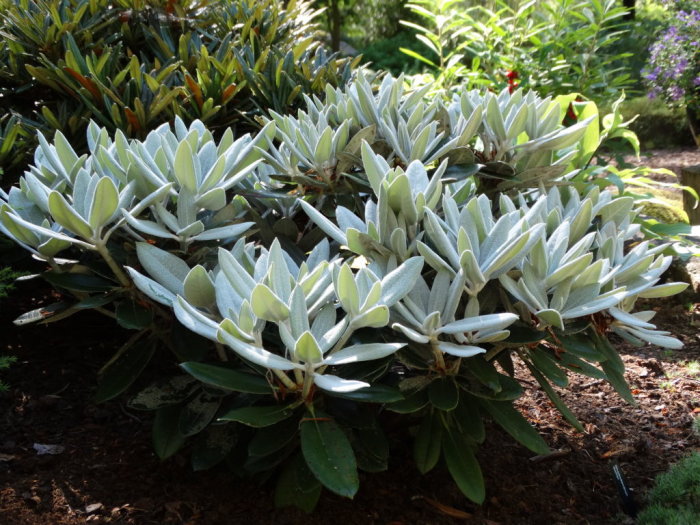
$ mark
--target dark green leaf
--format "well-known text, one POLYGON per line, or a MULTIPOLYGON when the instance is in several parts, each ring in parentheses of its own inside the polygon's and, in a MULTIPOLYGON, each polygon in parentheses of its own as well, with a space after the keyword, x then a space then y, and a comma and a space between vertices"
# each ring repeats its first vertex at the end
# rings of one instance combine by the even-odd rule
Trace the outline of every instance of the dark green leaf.
POLYGON ((474 381, 464 384, 464 378, 459 377, 460 386, 475 396, 486 399, 501 401, 511 401, 517 399, 522 396, 523 390, 519 382, 511 377, 498 373, 499 390, 495 392, 491 389, 484 386, 480 383, 474 381))
POLYGON ((153 312, 152 310, 132 301, 123 301, 118 304, 116 310, 117 321, 119 325, 127 329, 141 330, 150 326, 153 320, 153 312))
POLYGON ((500 391, 502 387, 501 386, 500 375, 491 362, 487 361, 479 355, 467 359, 462 360, 461 370, 465 372, 496 393, 500 391))
POLYGON ((584 433, 584 428, 575 416, 563 401, 557 394, 544 375, 539 372, 536 368, 529 363, 526 363, 531 372, 557 409, 572 426, 577 430, 584 433))
POLYGON ((206 393, 202 392, 183 406, 180 414, 179 429, 180 433, 187 437, 194 435, 202 431, 213 419, 221 403, 221 399, 213 397, 206 393))
POLYGON ((568 384, 568 379, 566 374, 554 360, 547 350, 538 347, 536 348, 530 349, 528 353, 535 368, 555 384, 561 387, 566 387, 568 384))
POLYGON ((238 435, 235 424, 220 425, 210 426, 199 436, 192 449, 191 462, 193 470, 198 471, 209 469, 224 460, 236 444, 238 439, 238 435))
POLYGON ((604 372, 585 361, 575 356, 571 353, 566 351, 561 353, 560 358, 561 365, 574 372, 598 379, 605 379, 607 378, 604 372))
POLYGON ((506 351, 501 351, 495 358, 495 359, 501 367, 510 377, 514 377, 515 373, 514 363, 510 352, 506 351))
POLYGON ((257 406, 237 408, 230 411, 219 418, 219 420, 228 421, 235 421, 256 428, 260 428, 272 425, 290 417, 294 412, 294 405, 274 405, 272 406, 257 406))
POLYGON ((369 427, 364 427, 356 429, 354 434, 353 447, 355 451, 358 468, 367 472, 381 472, 387 470, 388 466, 389 447, 389 443, 384 433, 380 427, 376 424, 369 427))
POLYGON ((624 378, 624 374, 619 371, 618 368, 609 361, 605 361, 600 364, 606 375, 608 380, 622 398, 629 403, 636 406, 636 402, 630 389, 628 384, 624 378))
POLYGON ((118 287, 114 282, 104 279, 95 275, 78 273, 57 273, 52 271, 41 274, 42 277, 54 286, 72 291, 85 292, 106 292, 118 287))
POLYGON ((294 442, 289 442, 284 448, 280 449, 277 453, 264 456, 252 456, 248 455, 245 459, 243 465, 245 474, 249 476, 252 474, 259 474, 263 477, 270 476, 275 469, 285 461, 291 455, 298 449, 298 444, 294 442))
POLYGON ((170 406, 159 409, 156 413, 153 425, 152 436, 154 449, 159 458, 163 460, 175 454, 184 444, 185 438, 179 431, 179 426, 180 406, 170 406))
POLYGON ((256 394, 267 394, 272 393, 272 389, 268 382, 262 377, 238 370, 222 366, 195 362, 186 362, 179 364, 181 368, 203 383, 227 390, 256 394))
POLYGON ((266 456, 275 453, 287 445, 297 434, 299 426, 299 421, 293 418, 288 418, 273 425, 263 428, 255 433, 248 445, 248 452, 250 456, 266 456))
POLYGON ((436 465, 439 459, 441 450, 441 440, 444 428, 438 411, 433 410, 422 419, 417 432, 414 442, 413 452, 414 460, 419 471, 423 474, 427 473, 436 465))
POLYGON ((596 346, 593 340, 586 334, 581 333, 577 334, 560 337, 560 341, 565 350, 580 358, 590 361, 600 362, 606 359, 605 357, 596 346))
POLYGON ((517 323, 508 327, 510 334, 506 341, 510 344, 526 345, 539 342, 547 338, 547 333, 542 331, 536 330, 530 327, 517 323))
POLYGON ((395 402, 387 405, 386 408, 391 411, 401 414, 405 414, 417 412, 428 404, 429 402, 427 390, 420 390, 407 396, 404 400, 395 402))
MULTIPOLYGON (((343 378, 359 380, 372 383, 384 376, 394 361, 393 355, 386 358, 355 363, 350 364, 339 367, 338 375, 343 378)), ((369 340, 365 342, 373 342, 373 340, 369 340)))
POLYGON ((182 375, 173 377, 167 380, 152 384, 137 394, 128 402, 128 406, 133 409, 140 410, 154 410, 182 402, 190 396, 199 385, 191 376, 182 375))
POLYGON ((433 406, 434 406, 440 410, 447 411, 453 410, 457 406, 459 399, 459 390, 455 381, 452 377, 442 377, 433 381, 428 388, 429 399, 433 406))
POLYGON ((181 323, 173 323, 170 334, 171 347, 176 357, 180 361, 200 361, 206 359, 213 349, 213 342, 197 334, 186 328, 181 323))
POLYGON ((453 430, 448 429, 444 434, 443 439, 443 447, 445 460, 449 471, 456 484, 463 494, 471 500, 478 504, 484 503, 485 495, 485 490, 483 478, 479 464, 474 455, 472 446, 464 436, 453 430))
POLYGON ((519 442, 534 452, 541 455, 549 453, 549 449, 546 443, 540 435, 520 413, 514 408, 510 402, 492 401, 481 399, 480 403, 498 424, 519 442))
POLYGON ((302 510, 307 513, 311 513, 314 509, 320 496, 322 487, 321 483, 316 479, 307 466, 303 456, 298 454, 289 460, 277 479, 274 501, 276 507, 285 507, 294 506, 302 510))
POLYGON ((471 395, 467 393, 461 393, 459 405, 450 414, 454 422, 460 433, 477 443, 482 443, 485 438, 485 429, 478 401, 471 395))
POLYGON ((133 344, 124 350, 119 357, 105 368, 98 386, 95 398, 95 403, 100 403, 111 399, 117 396, 126 390, 141 373, 151 359, 155 351, 155 345, 149 341, 141 341, 133 344))
MULTIPOLYGON (((604 357, 608 369, 612 368, 622 377, 625 370, 625 365, 616 349, 610 343, 607 338, 596 333, 594 337, 595 345, 598 350, 604 357)), ((607 373, 606 367, 603 367, 606 372, 607 373)))
POLYGON ((106 294, 102 294, 89 297, 80 301, 71 307, 73 308, 80 309, 90 309, 102 306, 111 302, 115 300, 114 296, 106 294))
POLYGON ((356 493, 359 487, 359 482, 356 461, 351 445, 347 437, 335 421, 325 418, 320 413, 301 422, 301 444, 304 457, 309 468, 316 478, 327 488, 338 495, 352 498, 356 493))
POLYGON ((343 393, 326 391, 326 395, 362 402, 371 403, 393 403, 402 401, 404 397, 398 389, 387 385, 380 384, 376 384, 358 390, 353 392, 347 392, 343 393))

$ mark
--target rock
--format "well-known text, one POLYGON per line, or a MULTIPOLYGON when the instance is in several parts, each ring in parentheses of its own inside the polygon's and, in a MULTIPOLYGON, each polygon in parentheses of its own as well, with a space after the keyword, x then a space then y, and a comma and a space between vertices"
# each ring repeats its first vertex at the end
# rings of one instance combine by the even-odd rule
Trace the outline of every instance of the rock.
POLYGON ((34 443, 33 446, 34 450, 36 451, 38 455, 57 455, 62 453, 65 451, 65 447, 61 445, 49 444, 44 444, 34 443))
POLYGON ((684 293, 691 292, 694 294, 700 294, 700 257, 694 256, 684 261, 680 259, 675 259, 673 263, 672 270, 674 278, 690 284, 689 289, 684 293))

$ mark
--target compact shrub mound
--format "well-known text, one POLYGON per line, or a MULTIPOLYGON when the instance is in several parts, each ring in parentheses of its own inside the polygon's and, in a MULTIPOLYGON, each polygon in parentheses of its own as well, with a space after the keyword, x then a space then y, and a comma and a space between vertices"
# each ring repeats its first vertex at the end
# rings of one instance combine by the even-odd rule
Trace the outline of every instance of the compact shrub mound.
POLYGON ((0 105, 3 116, 0 120, 0 162, 7 168, 26 166, 29 160, 22 154, 35 148, 34 131, 37 127, 49 133, 59 129, 79 152, 83 152, 86 125, 93 120, 113 133, 118 129, 130 137, 144 138, 148 132, 178 116, 188 122, 198 119, 215 131, 231 126, 246 129, 256 128, 254 117, 271 109, 281 112, 300 106, 302 93, 321 92, 327 83, 339 86, 348 82, 354 62, 331 55, 318 43, 316 21, 319 12, 312 9, 311 2, 294 0, 284 3, 273 0, 188 0, 176 2, 165 0, 0 0, 0 105))
POLYGON ((602 137, 593 103, 582 105, 578 122, 563 127, 572 97, 541 98, 532 92, 458 91, 449 99, 427 97, 430 87, 405 92, 403 79, 387 76, 376 91, 362 74, 344 90, 326 86, 325 98, 305 96, 306 109, 290 117, 272 111, 258 133, 238 136, 228 129, 218 141, 202 122, 165 124, 138 140, 91 122, 87 132, 88 154, 79 155, 59 131, 51 144, 40 134, 33 165, 0 201, 0 230, 50 266, 42 277, 63 292, 64 301, 21 316, 16 323, 56 320, 92 307, 112 317, 133 334, 102 371, 97 397, 102 402, 125 392, 152 358, 179 362, 181 373, 161 380, 130 398, 131 408, 155 411, 153 438, 157 455, 166 459, 189 442, 194 469, 205 469, 226 460, 239 474, 277 480, 276 503, 312 510, 323 488, 350 498, 359 490, 358 470, 373 472, 387 469, 390 441, 382 430, 382 412, 391 411, 407 419, 417 469, 426 473, 443 461, 462 492, 475 503, 484 501, 485 487, 475 451, 486 438, 483 419, 492 419, 535 454, 547 454, 548 446, 513 404, 524 392, 514 373, 516 361, 524 364, 566 419, 579 430, 582 426, 556 393, 572 372, 608 380, 627 401, 635 402, 623 377, 624 364, 607 338, 613 333, 633 343, 679 348, 681 343, 652 324, 653 311, 635 311, 636 300, 677 294, 687 285, 660 281, 671 260, 662 246, 640 239, 634 198, 598 187, 609 184, 589 162, 602 137))

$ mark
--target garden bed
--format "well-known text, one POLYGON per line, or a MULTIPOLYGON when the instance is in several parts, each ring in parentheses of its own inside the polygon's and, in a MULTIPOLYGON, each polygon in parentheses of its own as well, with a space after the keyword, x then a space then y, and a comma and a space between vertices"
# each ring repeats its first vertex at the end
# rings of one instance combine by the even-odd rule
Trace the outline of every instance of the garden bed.
MULTIPOLYGON (((314 515, 306 516, 296 509, 273 509, 273 484, 236 480, 224 469, 201 473, 192 473, 185 452, 161 464, 152 451, 150 440, 150 414, 130 411, 121 402, 93 405, 95 374, 124 336, 108 319, 87 311, 61 323, 42 327, 14 328, 10 319, 52 298, 35 299, 47 291, 30 282, 22 283, 0 312, 4 335, 3 351, 18 355, 19 361, 6 376, 12 390, 0 399, 3 432, 0 436, 0 512, 6 525, 105 523, 134 524, 302 523, 434 523, 533 524, 622 523, 624 517, 611 471, 613 463, 619 463, 639 503, 656 475, 700 445, 691 425, 700 408, 700 340, 688 305, 667 303, 659 313, 659 327, 677 333, 687 346, 678 351, 617 345, 628 368, 627 377, 640 406, 627 406, 606 383, 575 375, 562 397, 588 430, 584 435, 570 428, 522 369, 518 374, 528 392, 519 403, 556 454, 538 459, 494 425, 487 433, 488 439, 477 455, 486 477, 487 501, 480 509, 465 499, 443 468, 421 477, 410 458, 410 445, 395 444, 388 472, 362 476, 360 492, 353 501, 325 492, 314 515), (34 444, 60 445, 58 455, 39 455, 34 444)), ((405 432, 392 432, 393 418, 384 419, 391 439, 405 436, 405 432)))

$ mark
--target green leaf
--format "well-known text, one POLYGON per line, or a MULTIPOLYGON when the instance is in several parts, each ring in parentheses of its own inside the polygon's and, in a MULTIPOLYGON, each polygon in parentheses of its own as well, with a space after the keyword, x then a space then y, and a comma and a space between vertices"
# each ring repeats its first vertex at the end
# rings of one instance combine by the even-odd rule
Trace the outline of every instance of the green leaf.
POLYGON ((270 406, 256 406, 237 408, 229 411, 220 417, 219 420, 226 421, 235 421, 256 428, 260 428, 272 425, 292 416, 294 412, 295 405, 274 405, 270 406))
POLYGON ((159 409, 156 413, 153 425, 152 434, 153 447, 156 453, 161 460, 166 459, 176 453, 185 444, 185 437, 179 431, 179 426, 180 406, 170 406, 159 409))
POLYGON ((435 467, 440 457, 442 436, 444 428, 438 411, 432 411, 421 420, 414 442, 413 454, 416 465, 421 474, 425 474, 435 467))
POLYGON ((114 289, 117 287, 115 283, 95 275, 78 273, 59 273, 52 271, 41 274, 41 277, 48 281, 51 285, 73 291, 84 292, 106 292, 114 289))
POLYGON ((600 362, 605 360, 606 356, 599 350, 590 336, 586 333, 575 334, 564 336, 559 336, 559 340, 566 351, 569 352, 578 357, 589 361, 600 362))
POLYGON ((464 436, 476 443, 482 443, 485 438, 485 429, 478 402, 474 396, 466 393, 461 393, 459 405, 450 414, 456 426, 464 436))
POLYGON ((471 500, 478 504, 484 503, 485 495, 485 490, 484 481, 479 464, 474 455, 472 446, 465 437, 452 429, 448 429, 444 434, 442 444, 444 452, 445 461, 451 475, 461 492, 471 500))
POLYGON ((622 398, 635 407, 637 404, 627 382, 624 377, 624 373, 619 370, 617 366, 610 361, 603 361, 601 366, 606 375, 608 380, 622 398))
POLYGON ((182 407, 179 419, 179 432, 184 436, 188 437, 197 434, 207 427, 214 417, 221 403, 221 398, 214 397, 204 392, 202 392, 182 407))
POLYGON ((597 350, 604 356, 603 363, 607 363, 608 367, 613 369, 617 372, 619 376, 623 376, 625 370, 625 366, 618 352, 611 344, 607 338, 601 335, 596 332, 593 337, 593 341, 597 350))
POLYGON ((48 204, 49 210, 56 222, 71 232, 81 237, 86 240, 90 240, 93 234, 91 226, 75 211, 61 194, 56 191, 52 191, 49 195, 48 200, 48 204))
POLYGON ((529 355, 535 368, 558 386, 565 387, 568 385, 568 378, 565 371, 562 370, 554 359, 550 355, 547 351, 538 347, 530 350, 529 355))
POLYGON ((358 468, 366 472, 382 472, 388 470, 389 443, 386 436, 375 420, 370 426, 365 426, 355 429, 354 435, 353 446, 355 451, 358 468))
POLYGON ((100 179, 95 188, 94 198, 91 203, 89 214, 89 225, 96 231, 110 220, 116 211, 119 205, 119 193, 115 185, 109 177, 104 177, 100 179))
POLYGON ((119 303, 116 308, 116 318, 119 325, 127 329, 131 329, 140 330, 151 326, 153 319, 153 311, 131 300, 126 300, 119 303))
POLYGON ((260 318, 268 321, 277 322, 286 320, 289 316, 289 308, 270 288, 263 284, 257 284, 253 290, 251 297, 251 306, 255 315, 260 318))
POLYGON ((109 294, 102 294, 88 297, 71 306, 72 308, 79 309, 90 309, 102 306, 114 301, 115 297, 109 294))
POLYGON ((198 361, 206 359, 207 355, 212 351, 212 342, 209 340, 193 332, 185 327, 180 323, 173 323, 170 332, 170 338, 171 348, 178 362, 179 361, 198 361))
POLYGON ((348 264, 343 264, 339 270, 337 279, 335 285, 337 296, 346 312, 355 315, 359 312, 360 301, 359 292, 351 269, 348 264))
POLYGON ((198 380, 204 383, 221 389, 254 394, 268 394, 272 393, 272 386, 262 377, 223 366, 194 362, 185 362, 180 364, 181 368, 198 380))
POLYGON ((209 426, 204 432, 200 434, 192 449, 191 462, 194 471, 199 471, 208 469, 223 461, 237 443, 238 439, 238 432, 235 424, 209 426))
POLYGON ((184 298, 191 304, 196 307, 206 308, 212 305, 216 301, 215 287, 205 268, 201 265, 197 265, 189 272, 183 283, 184 298))
POLYGON ((531 372, 557 409, 572 426, 577 430, 584 433, 584 428, 568 407, 557 394, 554 389, 543 375, 534 367, 530 363, 526 363, 531 372))
POLYGON ((248 454, 251 456, 258 456, 263 457, 277 452, 286 446, 290 441, 296 437, 299 427, 299 423, 297 419, 289 418, 272 425, 258 430, 248 444, 248 454))
POLYGON ((327 391, 326 393, 331 396, 366 403, 394 403, 399 402, 405 398, 398 389, 387 385, 380 384, 376 384, 351 392, 333 392, 327 391))
POLYGON ((412 257, 397 268, 382 278, 382 293, 380 303, 388 306, 392 306, 410 292, 414 288, 416 281, 422 270, 424 261, 423 257, 412 257))
POLYGON ((359 487, 359 481, 355 456, 351 445, 346 435, 334 420, 325 418, 320 412, 301 422, 301 442, 302 452, 307 465, 316 478, 327 488, 338 495, 351 498, 355 495, 359 487))
POLYGON ((182 402, 190 396, 198 386, 196 381, 192 378, 185 375, 173 377, 166 381, 153 384, 141 391, 128 401, 128 407, 138 410, 155 410, 182 402))
POLYGON ((407 396, 404 400, 394 402, 385 406, 389 410, 401 414, 405 414, 414 413, 420 410, 428 404, 429 402, 427 390, 420 390, 407 396))
POLYGON ((323 360, 323 354, 318 344, 313 335, 310 331, 306 331, 297 339, 294 350, 294 355, 301 361, 314 364, 319 363, 323 360))
POLYGON ((587 127, 581 141, 581 148, 579 154, 578 166, 585 166, 598 148, 600 140, 600 133, 599 112, 596 104, 592 101, 586 101, 583 105, 574 103, 573 106, 579 120, 584 120, 593 117, 593 119, 587 127))
POLYGON ((307 513, 311 513, 314 509, 320 496, 322 489, 321 483, 317 480, 309 469, 302 454, 298 454, 289 460, 277 479, 274 499, 276 507, 283 507, 294 506, 307 513))
POLYGON ((126 390, 141 373, 151 359, 155 351, 155 345, 148 341, 140 341, 127 347, 123 347, 118 351, 118 356, 114 361, 110 362, 103 372, 95 397, 95 402, 100 403, 114 398, 126 390))
POLYGON ((453 410, 457 405, 459 401, 459 390, 456 383, 452 377, 443 377, 435 380, 429 385, 428 390, 429 397, 431 404, 440 410, 447 411, 453 410))
POLYGON ((480 399, 479 402, 500 426, 506 430, 510 435, 523 445, 534 452, 541 455, 549 453, 548 446, 541 436, 520 413, 514 408, 510 402, 494 401, 480 399))
POLYGON ((139 260, 143 266, 154 279, 168 290, 174 294, 183 294, 183 283, 187 276, 190 270, 186 262, 174 255, 164 250, 158 248, 147 243, 140 242, 136 245, 139 260))
POLYGON ((197 189, 197 181, 194 163, 194 155, 191 147, 187 140, 183 140, 177 148, 173 165, 173 170, 175 177, 182 187, 186 189, 194 195, 197 189))

